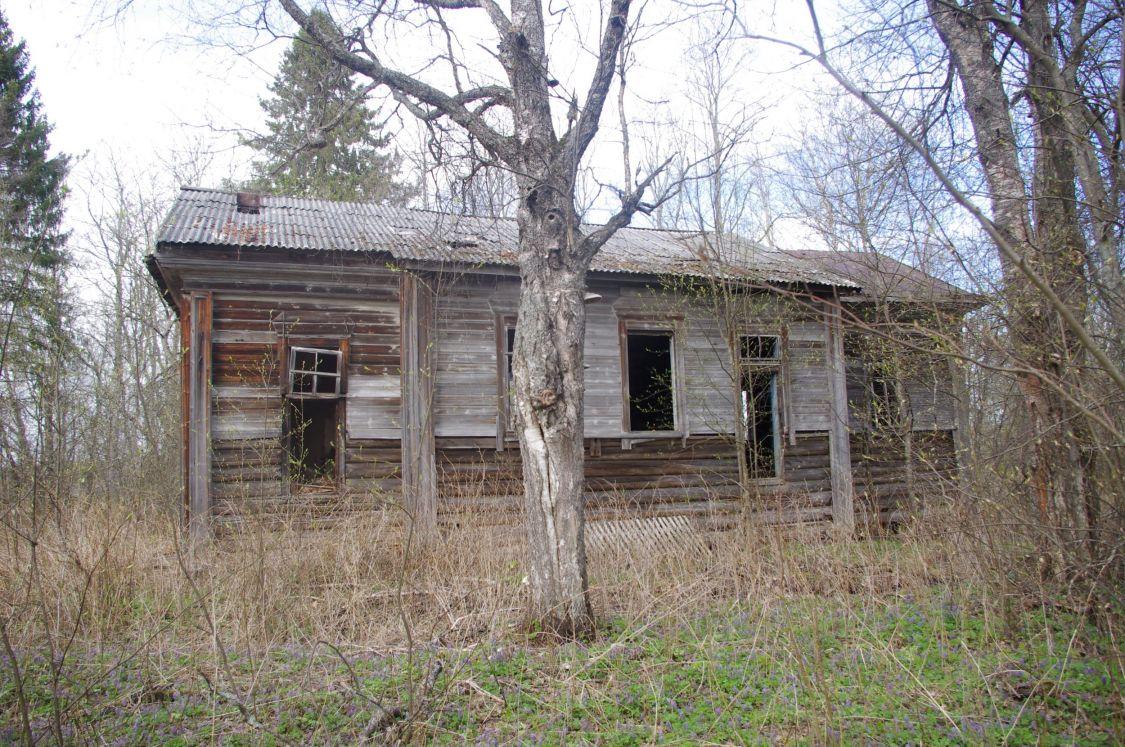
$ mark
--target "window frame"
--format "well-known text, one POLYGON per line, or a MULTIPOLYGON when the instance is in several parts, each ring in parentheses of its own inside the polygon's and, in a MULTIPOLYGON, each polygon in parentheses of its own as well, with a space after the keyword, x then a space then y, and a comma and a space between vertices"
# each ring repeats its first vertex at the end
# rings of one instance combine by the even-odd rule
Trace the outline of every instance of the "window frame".
POLYGON ((285 461, 283 473, 286 492, 291 495, 305 485, 295 479, 290 461, 294 452, 290 402, 296 400, 335 401, 336 452, 333 478, 340 489, 344 489, 346 480, 347 414, 348 367, 350 359, 350 339, 346 337, 305 338, 298 344, 289 335, 279 334, 277 342, 278 359, 284 363, 280 383, 281 395, 283 403, 282 442, 282 451, 285 461), (315 372, 315 376, 333 376, 336 380, 333 393, 293 392, 292 375, 314 373, 294 369, 296 352, 314 352, 318 354, 330 354, 336 357, 336 373, 315 372), (322 345, 335 343, 337 348, 329 348, 322 345))
POLYGON ((517 325, 517 318, 515 314, 502 313, 495 315, 497 401, 496 446, 498 451, 504 450, 505 443, 516 438, 514 418, 515 414, 512 398, 512 374, 514 363, 514 338, 517 325), (511 333, 512 348, 508 348, 509 333, 511 333))
POLYGON ((682 437, 684 410, 683 396, 680 333, 679 325, 671 320, 652 320, 624 319, 619 322, 619 348, 621 371, 622 417, 622 431, 625 435, 625 439, 682 437), (630 334, 669 337, 669 345, 673 430, 640 431, 632 429, 628 353, 628 338, 630 334))
POLYGON ((290 345, 287 351, 286 380, 286 396, 291 399, 337 399, 344 396, 343 386, 344 378, 343 366, 344 362, 342 350, 296 345, 290 345), (296 368, 297 356, 302 353, 314 355, 314 362, 318 362, 321 357, 334 357, 336 362, 336 372, 310 371, 296 368), (296 376, 312 378, 312 391, 297 391, 294 387, 296 376), (322 377, 334 379, 333 391, 329 392, 318 391, 318 383, 322 377))
POLYGON ((738 366, 740 400, 737 406, 743 408, 741 421, 749 460, 751 443, 745 401, 741 396, 745 391, 745 379, 756 372, 766 372, 772 375, 771 394, 771 407, 774 475, 765 476, 747 475, 754 484, 779 483, 783 481, 786 422, 786 406, 787 400, 785 385, 787 360, 786 349, 787 335, 784 330, 776 332, 761 332, 754 330, 746 330, 735 335, 733 343, 736 347, 738 366), (772 357, 750 356, 743 354, 746 348, 744 341, 752 338, 771 338, 774 342, 772 357))
POLYGON ((908 401, 902 388, 905 384, 896 376, 887 374, 875 368, 868 368, 866 372, 864 393, 867 403, 868 428, 874 435, 892 435, 912 428, 908 401), (883 392, 877 393, 877 385, 881 385, 883 392))

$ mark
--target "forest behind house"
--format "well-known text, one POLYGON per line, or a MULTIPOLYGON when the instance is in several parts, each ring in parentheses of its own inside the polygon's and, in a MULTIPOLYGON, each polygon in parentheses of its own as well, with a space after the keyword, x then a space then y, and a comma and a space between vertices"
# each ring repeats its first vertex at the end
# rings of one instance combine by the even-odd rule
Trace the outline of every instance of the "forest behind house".
MULTIPOLYGON (((205 54, 219 54, 238 33, 284 48, 272 84, 260 93, 261 120, 239 132, 230 168, 207 134, 149 164, 112 151, 64 155, 51 146, 52 112, 36 90, 34 51, 0 19, 0 742, 25 744, 346 744, 357 743, 1119 744, 1125 742, 1125 228, 1125 19, 1120 3, 1089 0, 808 2, 791 34, 784 19, 737 3, 592 2, 558 10, 530 0, 301 5, 265 1, 198 21, 205 54), (581 584, 544 607, 542 529, 533 515, 498 523, 483 510, 421 533, 401 496, 376 496, 383 507, 312 525, 299 511, 236 523, 204 539, 184 531, 182 330, 144 264, 180 185, 301 198, 378 202, 453 214, 518 218, 522 272, 565 294, 551 268, 528 259, 544 234, 535 199, 585 234, 551 239, 585 267, 615 227, 694 229, 723 243, 885 254, 964 290, 975 300, 957 329, 931 330, 908 313, 844 319, 848 337, 874 357, 886 411, 868 412, 892 447, 915 449, 891 383, 922 349, 958 380, 959 471, 890 524, 858 506, 853 529, 829 522, 765 522, 751 507, 727 528, 594 543, 592 526, 555 546, 582 561, 581 584), (745 89, 745 69, 782 52, 815 72, 792 114, 745 89), (661 47, 682 49, 681 80, 649 80, 661 47)), ((513 423, 534 422, 542 365, 565 379, 572 361, 514 332, 513 423)), ((520 299, 527 330, 563 323, 557 309, 520 299)), ((723 282, 710 290, 731 309, 738 292, 723 282)))

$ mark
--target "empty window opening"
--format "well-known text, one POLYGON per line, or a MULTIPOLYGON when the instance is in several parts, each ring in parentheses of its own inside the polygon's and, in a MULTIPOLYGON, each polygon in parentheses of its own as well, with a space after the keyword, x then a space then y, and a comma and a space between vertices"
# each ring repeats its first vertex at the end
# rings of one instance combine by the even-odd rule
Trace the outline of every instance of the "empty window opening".
POLYGON ((287 400, 287 430, 289 437, 289 473, 292 480, 301 485, 332 481, 336 473, 337 429, 337 401, 333 399, 316 399, 301 398, 287 400))
POLYGON ((342 412, 342 352, 334 349, 294 346, 289 348, 285 424, 289 478, 297 485, 332 482, 337 475, 337 452, 342 412))
POLYGON ((290 349, 288 378, 289 382, 289 394, 293 397, 314 397, 321 396, 336 397, 340 395, 341 372, 340 367, 340 351, 316 348, 294 347, 290 349))
POLYGON ((747 429, 746 437, 748 473, 751 479, 777 477, 778 434, 777 411, 777 375, 773 371, 749 370, 744 373, 741 394, 744 421, 747 429))
POLYGON ((746 442, 748 475, 751 479, 772 478, 777 477, 780 449, 779 397, 778 388, 780 360, 780 341, 778 336, 768 335, 749 335, 739 337, 739 352, 742 363, 741 384, 741 400, 742 414, 746 429, 746 442))
POLYGON ((626 335, 627 347, 629 426, 631 431, 642 432, 675 431, 675 420, 673 368, 673 339, 671 333, 648 333, 631 332, 626 335))
POLYGON ((513 431, 515 427, 515 402, 513 368, 515 339, 516 329, 512 323, 505 327, 504 356, 504 419, 506 431, 513 431))

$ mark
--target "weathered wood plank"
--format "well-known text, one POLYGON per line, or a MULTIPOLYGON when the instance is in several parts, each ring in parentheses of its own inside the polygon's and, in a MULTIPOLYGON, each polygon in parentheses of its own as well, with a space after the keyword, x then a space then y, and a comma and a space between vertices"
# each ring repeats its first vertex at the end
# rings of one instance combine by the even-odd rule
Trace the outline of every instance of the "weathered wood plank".
POLYGON ((789 397, 793 420, 791 427, 794 432, 823 431, 829 430, 831 423, 829 411, 830 403, 830 388, 827 367, 827 358, 823 332, 819 339, 809 339, 810 334, 794 339, 791 330, 788 354, 790 386, 789 397))
POLYGON ((483 283, 463 283, 443 290, 434 300, 433 359, 434 365, 433 428, 436 436, 495 437, 499 404, 497 396, 499 369, 496 346, 495 316, 490 305, 490 296, 496 287, 483 283))
POLYGON ((832 492, 832 515, 834 523, 843 531, 850 533, 855 528, 854 489, 848 429, 848 412, 846 373, 841 322, 841 309, 837 302, 829 301, 825 303, 825 316, 827 372, 830 395, 829 412, 829 450, 832 492))
POLYGON ((402 419, 402 385, 400 375, 371 375, 355 373, 355 368, 350 368, 349 388, 346 396, 348 404, 346 431, 349 439, 397 439, 401 437, 402 419))
POLYGON ((188 347, 189 363, 188 421, 189 445, 188 451, 189 471, 188 483, 189 505, 188 523, 189 533, 193 539, 200 540, 209 536, 211 528, 211 407, 210 388, 212 357, 211 342, 212 295, 208 293, 193 293, 190 298, 190 342, 188 347))
POLYGON ((437 505, 438 481, 435 455, 433 350, 434 298, 429 277, 403 272, 402 281, 402 368, 401 385, 402 490, 404 504, 416 527, 425 535, 431 534, 437 526, 437 505))

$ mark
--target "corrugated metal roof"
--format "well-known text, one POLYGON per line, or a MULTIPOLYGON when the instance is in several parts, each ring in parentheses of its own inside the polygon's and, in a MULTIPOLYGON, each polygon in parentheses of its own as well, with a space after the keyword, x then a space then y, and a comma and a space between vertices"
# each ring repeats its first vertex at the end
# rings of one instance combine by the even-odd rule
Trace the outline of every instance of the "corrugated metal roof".
POLYGON ((932 302, 946 303, 951 302, 978 305, 983 302, 982 298, 888 256, 872 252, 796 250, 784 253, 814 265, 824 271, 844 278, 862 289, 865 297, 889 301, 921 303, 932 302))
MULTIPOLYGON (((376 204, 263 195, 259 212, 239 212, 236 192, 184 187, 158 234, 158 245, 183 244, 341 251, 384 251, 399 260, 516 266, 518 238, 516 220, 455 215, 376 204)), ((624 227, 609 240, 592 263, 592 271, 629 273, 713 276, 719 266, 724 274, 766 283, 809 283, 857 288, 852 281, 794 255, 745 242, 725 252, 733 257, 721 262, 707 261, 716 252, 704 233, 624 227)))

